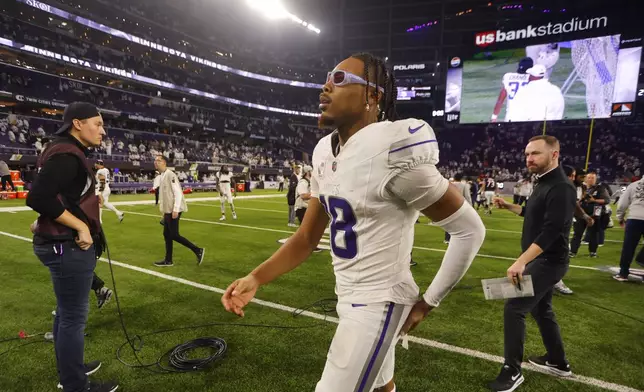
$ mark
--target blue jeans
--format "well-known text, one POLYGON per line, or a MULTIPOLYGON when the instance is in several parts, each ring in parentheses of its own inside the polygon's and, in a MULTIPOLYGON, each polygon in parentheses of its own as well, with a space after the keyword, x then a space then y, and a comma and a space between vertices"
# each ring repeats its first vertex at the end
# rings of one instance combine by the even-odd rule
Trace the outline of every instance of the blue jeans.
POLYGON ((84 361, 84 334, 89 308, 89 295, 92 284, 96 262, 94 246, 90 247, 87 251, 82 251, 73 241, 60 244, 34 245, 34 252, 45 266, 49 268, 57 303, 56 313, 53 329, 55 350, 59 379, 64 388, 64 392, 77 392, 87 390, 89 383, 88 378, 85 374, 84 361))
MULTIPOLYGON (((631 263, 640 239, 644 234, 644 220, 632 219, 627 219, 625 226, 625 230, 624 239, 620 261, 620 275, 623 277, 628 277, 631 263)), ((638 262, 644 252, 644 249, 638 256, 638 262)))

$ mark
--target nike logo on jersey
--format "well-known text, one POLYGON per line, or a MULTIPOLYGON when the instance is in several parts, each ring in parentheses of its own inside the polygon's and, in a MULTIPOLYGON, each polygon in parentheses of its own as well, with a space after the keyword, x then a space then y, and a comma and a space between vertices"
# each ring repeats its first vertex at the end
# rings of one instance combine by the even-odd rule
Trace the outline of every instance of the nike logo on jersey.
POLYGON ((413 134, 423 127, 426 124, 422 124, 422 125, 416 128, 412 128, 410 126, 408 130, 410 134, 413 134))

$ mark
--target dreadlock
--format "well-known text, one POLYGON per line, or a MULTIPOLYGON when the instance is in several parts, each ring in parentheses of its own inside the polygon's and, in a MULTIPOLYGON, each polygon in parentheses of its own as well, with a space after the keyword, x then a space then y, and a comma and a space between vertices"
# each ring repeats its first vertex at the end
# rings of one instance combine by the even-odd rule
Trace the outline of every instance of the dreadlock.
MULTIPOLYGON (((379 108, 377 121, 381 121, 385 120, 394 121, 397 119, 396 104, 396 93, 395 78, 392 70, 388 70, 383 60, 369 53, 363 52, 350 56, 364 62, 364 78, 367 83, 370 83, 370 79, 373 77, 373 82, 376 86, 384 88, 384 92, 381 97, 378 103, 379 108)), ((368 104, 369 92, 369 85, 367 85, 365 99, 368 104)), ((378 93, 377 88, 375 94, 378 93)))

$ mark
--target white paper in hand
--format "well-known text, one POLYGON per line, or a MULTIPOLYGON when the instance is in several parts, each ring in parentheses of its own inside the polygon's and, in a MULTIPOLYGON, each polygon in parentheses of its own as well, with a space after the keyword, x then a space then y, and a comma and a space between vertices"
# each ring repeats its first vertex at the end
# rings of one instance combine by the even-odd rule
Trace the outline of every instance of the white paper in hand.
POLYGON ((522 297, 529 297, 534 296, 534 290, 531 277, 530 275, 524 275, 521 284, 521 290, 510 282, 507 277, 491 279, 483 279, 482 282, 483 289, 486 300, 503 299, 522 297))

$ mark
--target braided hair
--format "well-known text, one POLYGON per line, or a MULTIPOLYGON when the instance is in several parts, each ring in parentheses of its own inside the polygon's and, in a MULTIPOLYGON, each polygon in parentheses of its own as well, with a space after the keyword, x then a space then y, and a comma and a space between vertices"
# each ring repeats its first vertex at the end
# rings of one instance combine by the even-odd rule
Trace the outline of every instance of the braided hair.
MULTIPOLYGON (((378 103, 379 108, 377 117, 377 121, 381 121, 385 120, 394 121, 397 119, 396 104, 396 94, 397 90, 395 84, 395 78, 392 70, 389 71, 383 60, 369 53, 363 52, 351 55, 351 57, 364 61, 364 78, 367 83, 374 83, 376 86, 384 88, 384 92, 381 97, 378 103), (370 82, 371 78, 375 79, 370 82)), ((368 104, 369 92, 369 85, 367 85, 365 97, 365 103, 368 104)))

